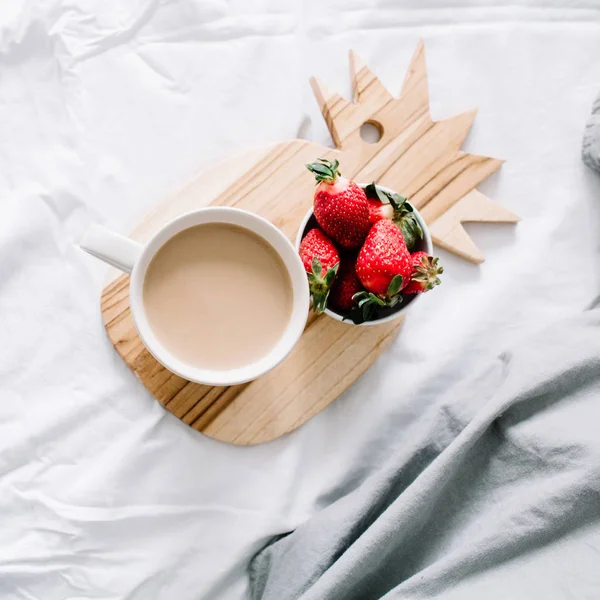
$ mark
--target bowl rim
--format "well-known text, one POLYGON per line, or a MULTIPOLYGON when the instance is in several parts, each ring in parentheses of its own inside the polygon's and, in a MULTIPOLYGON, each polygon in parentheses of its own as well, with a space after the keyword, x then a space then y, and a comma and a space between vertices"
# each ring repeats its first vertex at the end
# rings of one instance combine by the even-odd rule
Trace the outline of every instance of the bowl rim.
MULTIPOLYGON (((374 326, 386 323, 402 318, 409 309, 420 299, 423 294, 416 294, 409 304, 399 307, 397 311, 383 318, 356 324, 348 320, 344 320, 343 316, 328 308, 323 313, 336 320, 349 325, 358 326, 374 326)), ((425 251, 432 256, 433 249, 433 245, 428 227, 418 209, 408 199, 407 201, 413 209, 415 215, 423 231, 423 241, 425 244, 425 251)), ((297 252, 304 235, 303 235, 309 220, 313 215, 313 207, 311 206, 302 220, 299 227, 296 237, 295 245, 297 252)), ((397 192, 388 187, 376 184, 379 188, 388 193, 392 194, 397 192)), ((371 183, 356 183, 363 189, 371 183)))

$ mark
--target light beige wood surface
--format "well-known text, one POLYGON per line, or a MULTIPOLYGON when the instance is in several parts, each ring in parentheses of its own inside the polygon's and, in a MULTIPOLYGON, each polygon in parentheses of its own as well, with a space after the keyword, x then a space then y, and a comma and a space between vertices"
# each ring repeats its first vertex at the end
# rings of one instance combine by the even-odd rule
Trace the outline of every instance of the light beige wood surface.
MULTIPOLYGON (((474 188, 503 164, 501 160, 464 153, 460 149, 475 116, 475 110, 434 123, 430 116, 423 43, 413 57, 399 99, 392 96, 353 51, 350 56, 354 101, 350 103, 312 78, 311 85, 337 148, 331 150, 305 140, 292 140, 247 152, 199 175, 181 190, 160 204, 133 232, 132 237, 142 243, 175 215, 210 204, 236 206, 258 213, 278 226, 293 241, 301 219, 313 202, 314 178, 303 166, 319 157, 340 160, 343 175, 364 182, 375 180, 409 197, 427 219, 435 243, 475 263, 484 259, 460 223, 471 221, 515 222, 519 218, 490 200, 474 188), (366 122, 374 124, 382 135, 378 143, 371 144, 362 140, 359 129, 366 122)), ((377 360, 401 325, 400 321, 373 327, 357 327, 323 317, 310 317, 304 334, 292 354, 272 372, 249 384, 220 389, 188 382, 167 371, 148 353, 138 337, 129 310, 128 277, 111 271, 102 296, 102 311, 109 337, 126 363, 165 408, 196 429, 212 437, 235 444, 256 444, 274 439, 300 426, 331 403, 377 360)))

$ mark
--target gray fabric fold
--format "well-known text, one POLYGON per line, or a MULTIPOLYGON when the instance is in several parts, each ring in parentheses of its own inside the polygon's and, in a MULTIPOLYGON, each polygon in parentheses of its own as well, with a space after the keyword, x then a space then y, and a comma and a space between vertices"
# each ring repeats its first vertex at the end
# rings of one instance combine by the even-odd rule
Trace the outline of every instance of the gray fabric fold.
POLYGON ((423 419, 426 425, 419 436, 408 438, 376 473, 293 532, 274 541, 254 558, 251 567, 253 600, 314 600, 452 598, 464 600, 474 598, 600 598, 600 311, 596 309, 558 324, 501 356, 481 372, 465 378, 462 389, 449 391, 423 419))
POLYGON ((600 95, 594 103, 590 117, 585 128, 582 147, 582 157, 585 164, 590 167, 600 172, 600 95))

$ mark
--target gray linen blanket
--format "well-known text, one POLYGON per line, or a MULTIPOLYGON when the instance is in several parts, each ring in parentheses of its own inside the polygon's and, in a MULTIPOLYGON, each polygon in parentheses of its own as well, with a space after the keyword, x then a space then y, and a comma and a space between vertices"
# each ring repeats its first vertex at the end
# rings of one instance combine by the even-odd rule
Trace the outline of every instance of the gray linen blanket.
POLYGON ((591 115, 585 129, 583 141, 582 152, 583 161, 590 167, 600 172, 600 95, 596 100, 593 106, 591 115))
MULTIPOLYGON (((600 308, 595 307, 536 335, 477 373, 465 373, 461 389, 450 389, 423 415, 421 432, 402 440, 387 462, 357 488, 348 490, 336 501, 294 531, 273 541, 254 558, 250 568, 254 600, 318 600, 443 598, 451 600, 600 599, 600 308)), ((600 131, 593 115, 584 145, 585 163, 600 168, 600 131)))

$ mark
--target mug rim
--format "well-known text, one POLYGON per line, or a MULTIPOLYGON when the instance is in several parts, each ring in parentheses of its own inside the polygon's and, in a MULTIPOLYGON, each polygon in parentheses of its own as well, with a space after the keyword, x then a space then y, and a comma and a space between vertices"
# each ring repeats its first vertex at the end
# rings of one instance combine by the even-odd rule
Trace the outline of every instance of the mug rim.
POLYGON ((194 210, 174 218, 157 230, 143 246, 131 274, 129 295, 132 318, 140 338, 151 355, 167 369, 180 377, 200 384, 218 386, 236 385, 254 380, 278 365, 292 350, 300 338, 305 327, 310 305, 310 300, 305 270, 293 244, 282 231, 266 219, 247 210, 235 207, 210 206, 194 210), (274 347, 264 356, 244 366, 231 369, 210 369, 194 366, 180 359, 170 352, 154 334, 148 321, 143 300, 143 286, 148 266, 158 251, 166 242, 185 229, 199 225, 212 223, 224 223, 239 226, 259 236, 280 258, 289 276, 292 289, 292 309, 288 323, 274 347))
MULTIPOLYGON (((383 318, 356 324, 348 320, 344 320, 343 316, 328 308, 324 309, 324 314, 340 322, 353 326, 365 327, 374 326, 387 323, 403 317, 408 310, 419 300, 423 294, 416 294, 409 304, 402 306, 401 304, 397 311, 383 318)), ((407 200, 412 208, 417 219, 423 231, 423 241, 425 245, 425 250, 430 256, 433 251, 433 245, 430 233, 427 224, 418 210, 409 200, 407 200)), ((311 206, 304 217, 300 225, 296 238, 296 251, 298 251, 308 222, 313 215, 313 207, 311 206)), ((377 186, 386 192, 391 193, 396 193, 396 191, 384 186, 377 184, 377 186)), ((357 183, 358 186, 364 189, 369 183, 357 183)))

